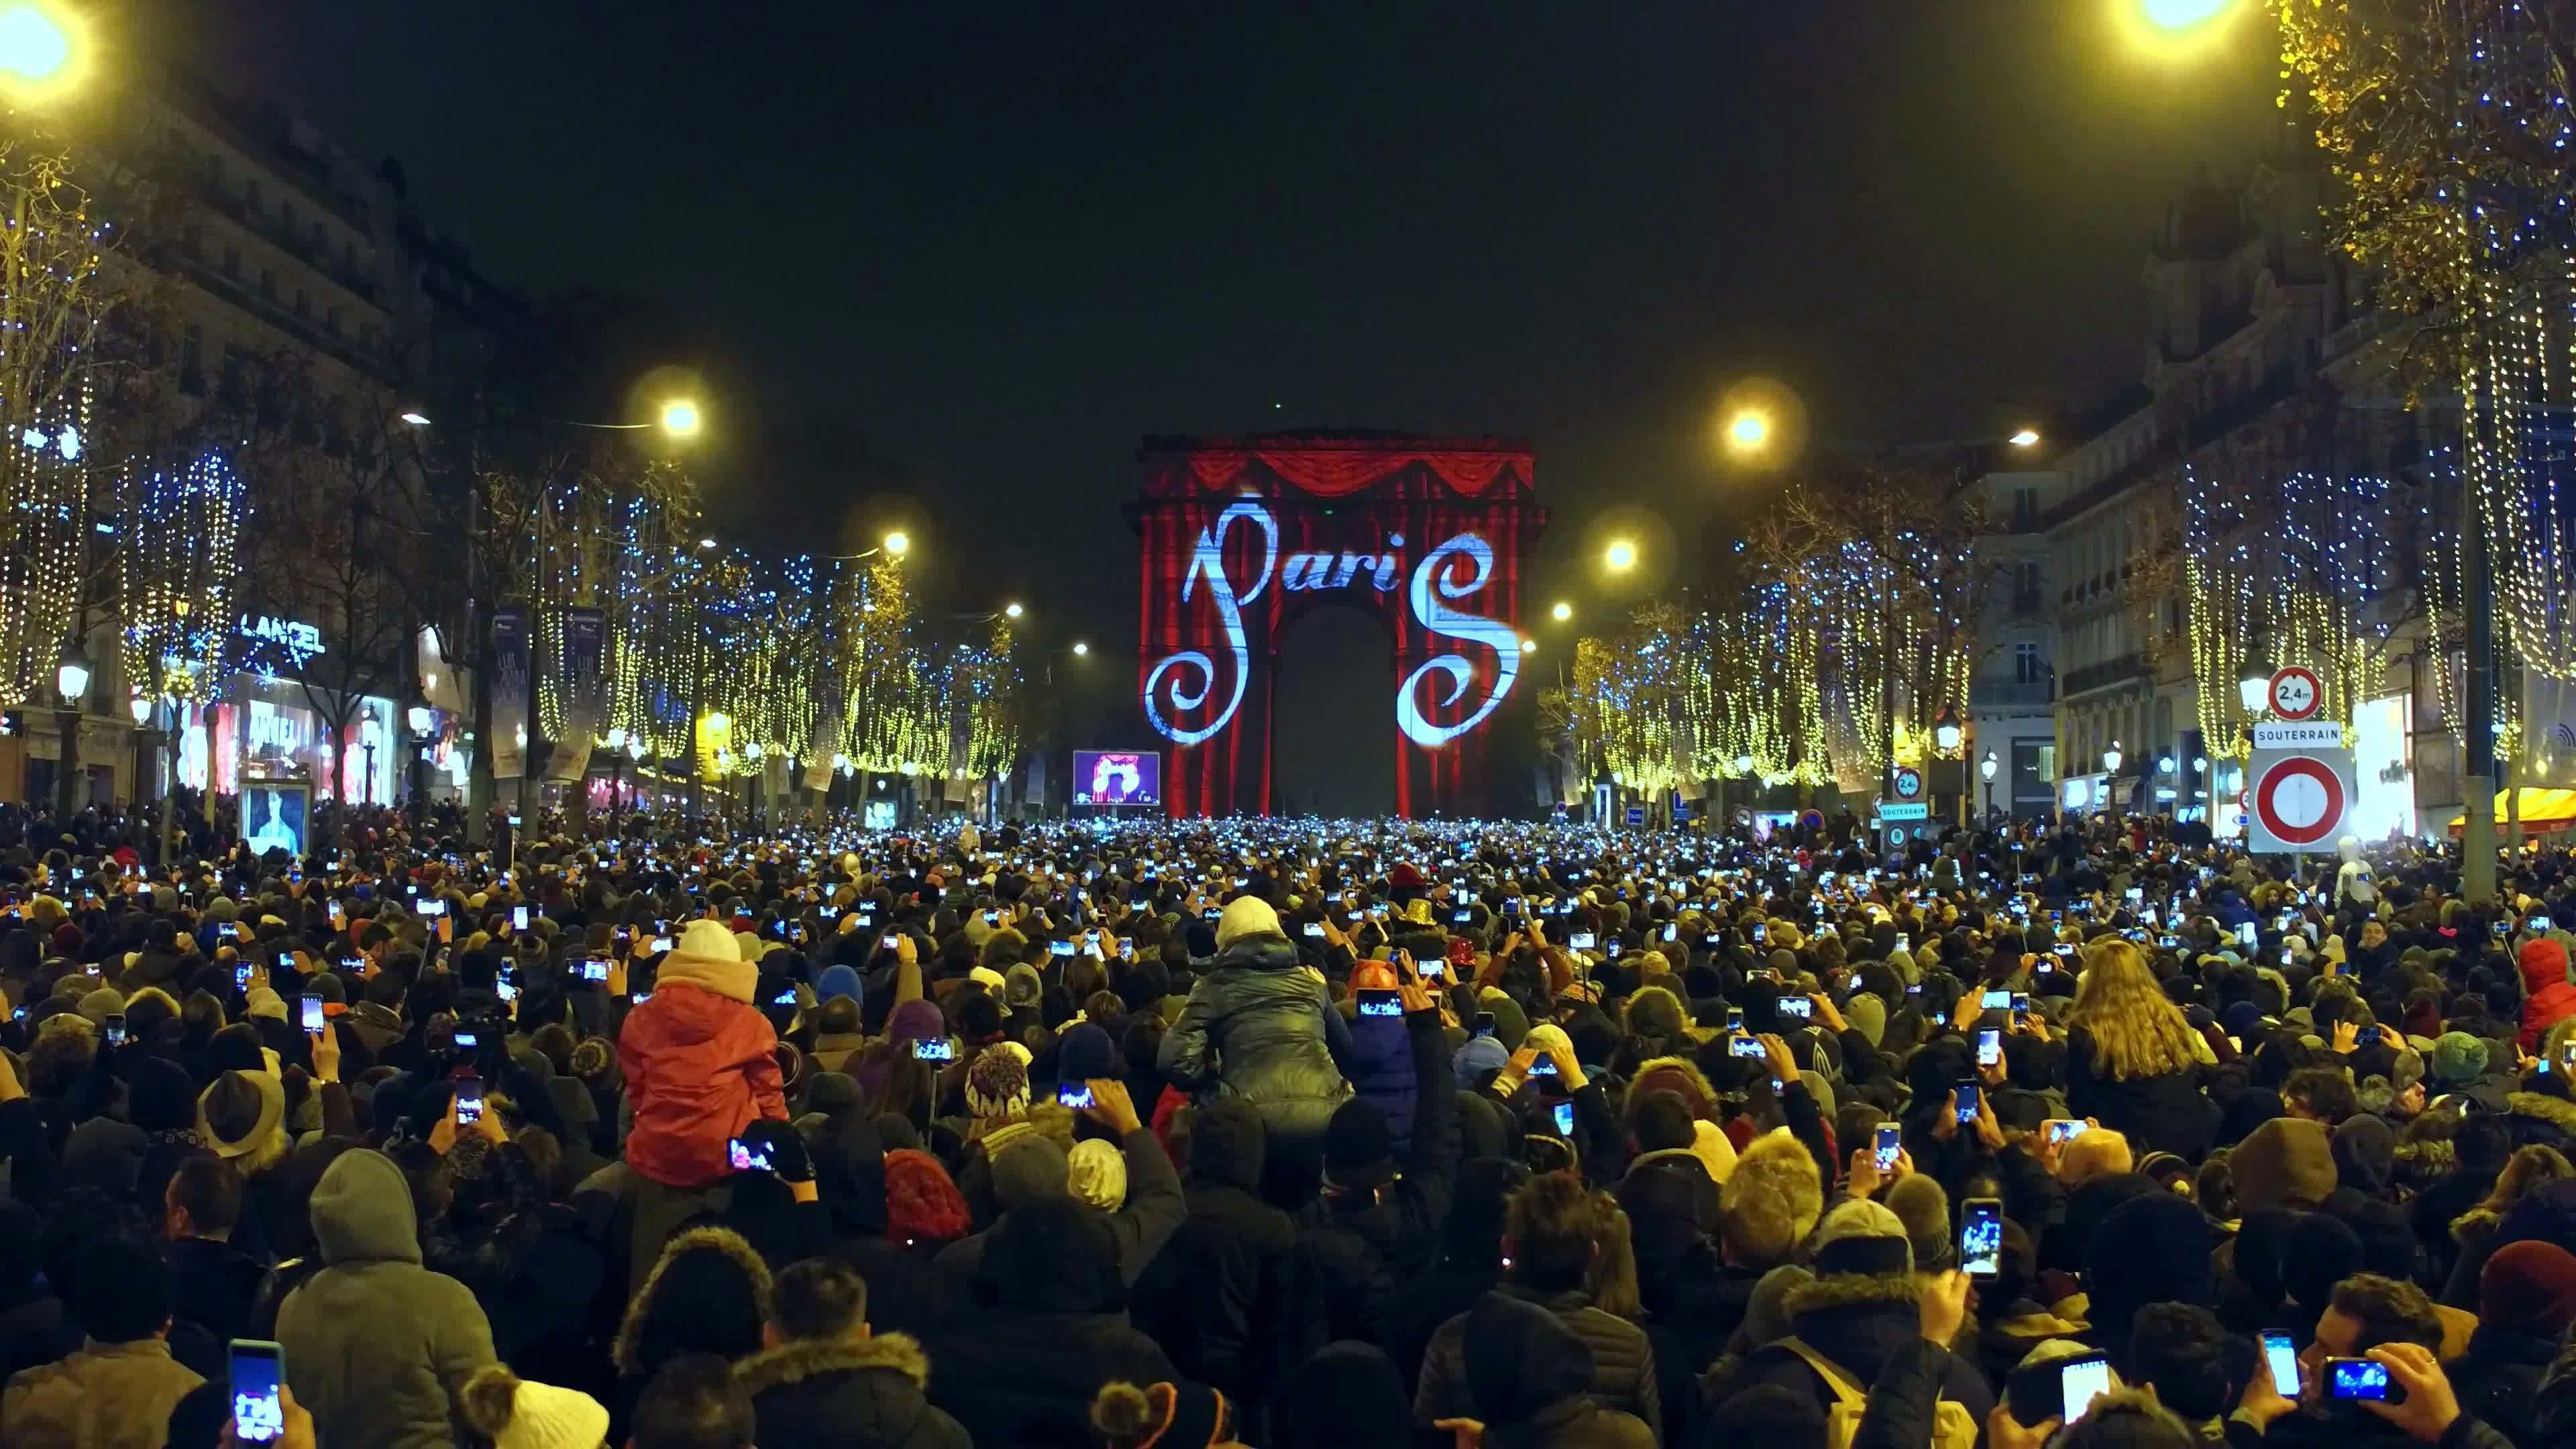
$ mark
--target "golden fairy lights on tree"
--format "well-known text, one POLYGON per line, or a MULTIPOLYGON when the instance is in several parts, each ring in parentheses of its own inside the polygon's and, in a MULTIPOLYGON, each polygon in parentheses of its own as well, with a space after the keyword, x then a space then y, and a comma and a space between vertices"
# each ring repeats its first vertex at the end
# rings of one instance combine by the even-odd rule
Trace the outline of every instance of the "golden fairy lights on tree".
POLYGON ((1774 766, 1831 778, 1848 794, 1872 790, 1892 759, 1916 763, 1935 752, 1934 727, 1945 710, 1956 711, 1964 700, 1985 569, 1971 553, 1980 518, 1955 477, 1921 471, 1860 467, 1823 471, 1795 481, 1749 534, 1752 565, 1778 586, 1786 650, 1791 759, 1774 766))
POLYGON ((1578 641, 1570 690, 1577 760, 1588 777, 1606 774, 1624 788, 1650 795, 1672 788, 1686 766, 1683 680, 1691 665, 1681 639, 1679 611, 1668 604, 1641 608, 1623 633, 1610 641, 1587 637, 1578 641))
POLYGON ((123 235, 73 178, 69 157, 37 141, 21 137, 0 146, 0 359, 0 699, 12 704, 49 695, 60 648, 86 613, 105 618, 106 584, 124 573, 96 544, 94 520, 121 508, 123 470, 93 436, 95 411, 136 361, 131 337, 149 320, 140 315, 155 289, 140 269, 110 263, 123 235))

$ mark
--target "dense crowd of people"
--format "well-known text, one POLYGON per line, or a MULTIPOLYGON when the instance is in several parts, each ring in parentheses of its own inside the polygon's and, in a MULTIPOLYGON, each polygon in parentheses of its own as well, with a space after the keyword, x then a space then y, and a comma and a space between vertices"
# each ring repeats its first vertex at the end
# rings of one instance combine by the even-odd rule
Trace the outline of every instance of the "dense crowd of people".
POLYGON ((2554 846, 2508 855, 2497 901, 2462 900, 2456 851, 2404 843, 2302 863, 2114 820, 2024 823, 1881 854, 1849 819, 1779 839, 1499 823, 1204 821, 725 834, 663 817, 469 847, 454 820, 353 817, 305 859, 195 838, 152 867, 122 820, 0 815, 0 1443, 19 1449, 281 1443, 300 1449, 1095 1446, 1785 1446, 1789 1449, 2176 1449, 2197 1443, 2528 1449, 2576 1443, 2576 973, 2576 860, 2554 846))

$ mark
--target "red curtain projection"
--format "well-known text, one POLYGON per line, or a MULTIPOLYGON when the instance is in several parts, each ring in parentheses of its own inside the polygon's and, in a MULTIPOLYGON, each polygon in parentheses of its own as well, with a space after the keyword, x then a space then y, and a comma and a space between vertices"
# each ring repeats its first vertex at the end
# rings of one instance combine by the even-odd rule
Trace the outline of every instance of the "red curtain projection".
POLYGON ((1528 447, 1507 444, 1288 437, 1245 441, 1149 440, 1141 454, 1144 493, 1129 511, 1142 540, 1139 684, 1148 721, 1172 746, 1164 798, 1173 816, 1269 813, 1272 800, 1272 680, 1276 638, 1308 608, 1333 602, 1373 608, 1393 633, 1395 662, 1386 723, 1397 733, 1396 808, 1400 816, 1489 814, 1483 738, 1520 679, 1521 559, 1546 522, 1547 511, 1530 500, 1535 467, 1528 447))

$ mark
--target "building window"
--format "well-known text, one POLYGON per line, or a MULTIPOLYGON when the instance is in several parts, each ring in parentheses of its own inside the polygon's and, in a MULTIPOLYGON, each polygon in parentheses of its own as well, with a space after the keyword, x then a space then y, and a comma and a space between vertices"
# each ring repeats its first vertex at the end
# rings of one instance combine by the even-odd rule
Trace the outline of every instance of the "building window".
POLYGON ((299 287, 295 292, 294 309, 299 318, 309 317, 310 312, 310 296, 308 290, 299 287))
POLYGON ((273 301, 278 297, 274 269, 264 267, 260 270, 258 285, 259 292, 264 298, 273 301))
POLYGON ((224 275, 236 281, 240 279, 242 267, 241 254, 238 247, 228 245, 224 250, 222 268, 224 275))
POLYGON ((292 237, 298 231, 299 221, 296 206, 290 201, 282 201, 280 209, 281 228, 285 235, 292 237))
POLYGON ((325 326, 327 334, 337 339, 342 333, 342 319, 340 309, 333 307, 325 310, 325 326))
POLYGON ((201 394, 204 389, 203 364, 203 337, 201 325, 195 322, 184 323, 179 354, 179 382, 182 390, 194 394, 201 394))
POLYGON ((264 201, 262 183, 256 176, 247 180, 245 197, 249 211, 255 215, 261 211, 264 201))
POLYGON ((2034 684, 2042 682, 2045 677, 2045 665, 2042 660, 2037 642, 2023 641, 2014 646, 2015 681, 2022 684, 2034 684))

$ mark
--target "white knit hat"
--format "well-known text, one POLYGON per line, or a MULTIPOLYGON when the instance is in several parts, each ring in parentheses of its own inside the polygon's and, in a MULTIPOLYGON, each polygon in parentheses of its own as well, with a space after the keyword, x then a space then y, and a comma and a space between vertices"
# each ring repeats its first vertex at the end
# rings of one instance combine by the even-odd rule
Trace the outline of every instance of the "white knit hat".
POLYGON ((731 962, 742 959, 734 934, 718 921, 701 919, 688 924, 674 947, 678 952, 711 960, 731 962))
POLYGON ((1216 945, 1221 952, 1239 938, 1261 934, 1282 934, 1276 911, 1266 901, 1256 896, 1241 896, 1225 906, 1216 930, 1216 945))
POLYGON ((1116 1212, 1123 1207, 1128 1187, 1127 1174, 1123 1154, 1115 1144, 1095 1138, 1077 1142, 1068 1155, 1068 1186, 1073 1197, 1103 1211, 1116 1212))
POLYGON ((469 1421, 500 1449, 601 1449, 609 1430, 609 1412, 590 1396, 575 1390, 521 1380, 497 1363, 481 1369, 467 1382, 463 1397, 469 1421))

